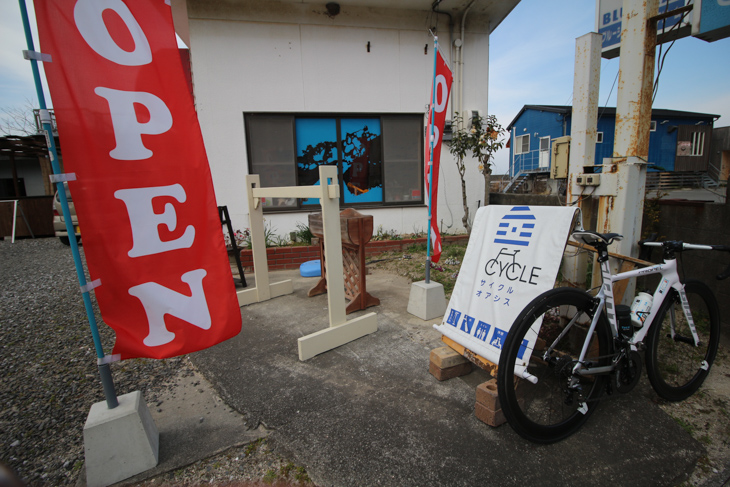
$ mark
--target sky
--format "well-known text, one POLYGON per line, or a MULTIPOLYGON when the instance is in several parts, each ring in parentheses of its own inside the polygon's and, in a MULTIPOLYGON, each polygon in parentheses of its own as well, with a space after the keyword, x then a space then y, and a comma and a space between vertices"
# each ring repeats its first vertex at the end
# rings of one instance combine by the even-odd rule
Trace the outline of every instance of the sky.
MULTIPOLYGON (((524 105, 572 105, 575 46, 575 39, 595 30, 595 2, 591 0, 522 0, 490 36, 489 96, 488 109, 504 127, 508 126, 524 105)), ((715 127, 730 126, 730 37, 710 43, 696 38, 688 37, 676 41, 668 51, 660 77, 657 95, 653 107, 658 108, 714 114, 722 116, 715 123, 715 127)), ((616 107, 616 87, 612 88, 617 76, 620 60, 615 58, 610 60, 602 58, 599 97, 599 106, 616 107)), ((508 173, 509 149, 501 149, 495 157, 494 175, 508 173)), ((662 53, 667 52, 668 43, 663 45, 662 53)))
MULTIPOLYGON (((490 36, 489 97, 489 113, 495 115, 505 128, 526 104, 555 105, 568 105, 572 103, 575 39, 595 30, 595 0, 522 0, 490 36)), ((689 37, 675 42, 667 54, 654 107, 715 114, 722 117, 714 123, 716 127, 730 126, 730 38, 710 43, 689 37)), ((1 0, 0 5, 0 109, 25 106, 27 100, 37 107, 37 99, 29 61, 23 59, 22 50, 27 49, 18 3, 10 0, 1 0)), ((616 90, 613 86, 619 69, 619 58, 602 60, 599 106, 616 106, 616 90)), ((502 149, 495 157, 494 175, 508 172, 509 149, 502 149)), ((27 0, 31 26, 35 27, 31 0, 27 0)), ((35 48, 39 48, 36 31, 34 33, 35 48)), ((46 90, 47 103, 51 104, 46 90)), ((669 44, 663 46, 664 53, 669 44)))
MULTIPOLYGON (((2 110, 14 108, 23 108, 30 103, 34 108, 38 108, 38 100, 32 74, 31 63, 23 58, 22 51, 28 49, 22 23, 19 4, 17 0, 1 0, 0 5, 0 56, 0 118, 5 118, 2 110)), ((35 23, 32 0, 27 0, 27 7, 33 32, 33 39, 35 50, 39 50, 39 45, 35 23)), ((46 101, 50 106, 50 99, 46 90, 46 101)), ((42 63, 38 62, 39 68, 43 77, 42 63)))

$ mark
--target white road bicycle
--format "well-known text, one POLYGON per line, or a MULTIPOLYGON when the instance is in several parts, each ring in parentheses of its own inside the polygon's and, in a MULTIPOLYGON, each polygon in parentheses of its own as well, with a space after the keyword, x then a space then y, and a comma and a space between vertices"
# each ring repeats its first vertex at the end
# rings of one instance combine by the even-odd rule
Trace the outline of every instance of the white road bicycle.
MULTIPOLYGON (((693 394, 707 377, 718 348, 720 328, 719 308, 715 297, 708 285, 696 280, 681 280, 677 271, 677 254, 685 250, 713 250, 730 251, 728 246, 690 244, 676 241, 644 242, 646 246, 663 247, 664 263, 613 275, 608 262, 608 245, 622 238, 619 234, 603 234, 583 230, 572 233, 574 238, 596 248, 603 282, 596 296, 575 288, 556 288, 537 296, 519 315, 512 326, 500 356, 497 381, 501 407, 511 427, 524 438, 540 443, 552 443, 563 439, 577 431, 594 411, 603 392, 629 392, 640 379, 642 364, 640 351, 644 351, 647 373, 652 386, 659 396, 670 401, 681 401, 693 394), (659 273, 660 277, 648 315, 642 316, 644 324, 631 322, 630 306, 614 304, 613 287, 616 281, 659 273)), ((730 266, 717 279, 730 277, 730 266)))

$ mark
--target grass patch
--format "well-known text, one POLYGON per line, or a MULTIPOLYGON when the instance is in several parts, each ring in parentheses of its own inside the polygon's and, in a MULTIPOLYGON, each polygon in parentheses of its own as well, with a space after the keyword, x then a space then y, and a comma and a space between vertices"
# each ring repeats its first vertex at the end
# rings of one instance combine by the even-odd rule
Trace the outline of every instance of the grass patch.
POLYGON ((673 419, 687 432, 694 437, 695 427, 686 421, 681 418, 674 417, 673 419))
POLYGON ((278 476, 276 471, 272 469, 271 469, 266 472, 266 473, 262 479, 264 483, 268 484, 272 484, 277 480, 278 476))
MULTIPOLYGON (((420 281, 425 278, 426 246, 423 242, 411 246, 403 252, 391 251, 372 257, 367 266, 374 269, 382 269, 406 277, 412 282, 420 281)), ((430 277, 432 281, 442 284, 447 298, 449 298, 455 284, 462 263, 466 248, 466 242, 462 241, 456 243, 445 245, 442 250, 439 262, 431 265, 430 277)))
POLYGON ((260 446, 263 444, 264 440, 262 437, 246 446, 244 453, 247 457, 248 456, 255 454, 260 446))

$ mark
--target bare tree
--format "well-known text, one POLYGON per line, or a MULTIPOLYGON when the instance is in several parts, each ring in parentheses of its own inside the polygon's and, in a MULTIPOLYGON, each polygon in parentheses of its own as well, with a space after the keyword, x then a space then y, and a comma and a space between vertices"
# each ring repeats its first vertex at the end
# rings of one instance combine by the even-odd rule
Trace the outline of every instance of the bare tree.
POLYGON ((9 107, 0 108, 0 134, 5 135, 34 135, 38 133, 35 121, 34 112, 34 103, 27 97, 23 104, 9 107))

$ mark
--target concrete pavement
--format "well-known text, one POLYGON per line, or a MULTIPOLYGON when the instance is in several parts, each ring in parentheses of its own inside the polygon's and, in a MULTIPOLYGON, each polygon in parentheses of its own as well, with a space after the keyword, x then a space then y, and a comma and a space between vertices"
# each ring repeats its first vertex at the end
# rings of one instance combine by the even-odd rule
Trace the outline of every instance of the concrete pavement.
MULTIPOLYGON (((666 191, 666 194, 661 198, 664 200, 672 200, 670 199, 697 201, 706 201, 718 203, 725 203, 726 199, 726 187, 719 187, 710 189, 700 188, 686 188, 666 191)), ((649 196, 653 196, 650 193, 649 196)))
POLYGON ((380 272, 367 277, 367 290, 382 301, 380 306, 367 309, 378 313, 378 332, 304 362, 298 361, 297 338, 328 327, 326 295, 307 298, 307 290, 316 283, 316 278, 301 278, 296 270, 272 272, 272 281, 293 278, 295 293, 242 308, 243 330, 236 338, 191 356, 192 361, 232 408, 246 415, 247 424, 265 426, 273 445, 294 462, 305 467, 317 486, 383 485, 400 486, 492 484, 497 485, 673 485, 685 480, 704 453, 704 448, 651 401, 652 394, 645 378, 633 393, 606 398, 582 430, 565 441, 549 446, 532 445, 515 434, 507 424, 493 429, 474 417, 475 387, 490 378, 479 369, 464 377, 439 383, 428 371, 430 349, 443 346, 431 323, 406 313, 410 287, 406 279, 380 272))

